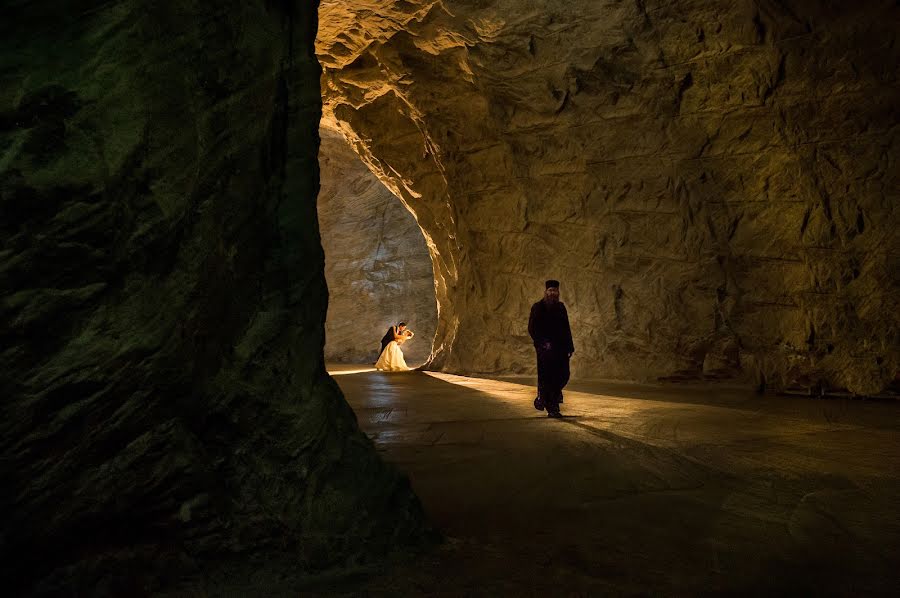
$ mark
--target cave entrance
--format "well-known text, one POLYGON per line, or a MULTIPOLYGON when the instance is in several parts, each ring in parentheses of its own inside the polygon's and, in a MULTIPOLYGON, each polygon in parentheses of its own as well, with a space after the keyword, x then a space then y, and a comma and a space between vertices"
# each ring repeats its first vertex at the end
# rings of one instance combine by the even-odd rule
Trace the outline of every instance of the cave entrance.
POLYGON ((329 291, 329 302, 326 323, 325 361, 330 363, 371 364, 378 358, 379 341, 391 325, 405 321, 416 336, 402 347, 407 364, 416 367, 426 362, 431 355, 437 320, 434 280, 431 258, 421 230, 413 216, 391 191, 371 172, 338 131, 321 126, 319 159, 320 171, 320 191, 317 204, 321 237, 325 255, 325 273, 329 291))

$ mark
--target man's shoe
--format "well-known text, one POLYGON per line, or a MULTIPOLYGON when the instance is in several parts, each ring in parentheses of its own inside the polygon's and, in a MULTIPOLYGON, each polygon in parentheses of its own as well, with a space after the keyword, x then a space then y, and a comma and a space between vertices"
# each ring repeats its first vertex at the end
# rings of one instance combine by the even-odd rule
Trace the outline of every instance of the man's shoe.
POLYGON ((553 418, 561 418, 563 417, 559 411, 555 411, 553 412, 548 412, 548 417, 553 418))

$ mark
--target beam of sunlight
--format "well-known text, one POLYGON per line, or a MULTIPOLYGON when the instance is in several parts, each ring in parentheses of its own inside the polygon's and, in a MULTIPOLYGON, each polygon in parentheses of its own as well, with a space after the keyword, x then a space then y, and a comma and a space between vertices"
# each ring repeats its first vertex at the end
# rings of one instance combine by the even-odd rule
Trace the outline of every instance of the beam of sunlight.
POLYGON ((535 387, 518 384, 487 379, 470 377, 430 371, 425 371, 424 374, 448 383, 473 389, 488 395, 492 398, 510 405, 524 405, 533 408, 532 404, 536 391, 535 387))
MULTIPOLYGON (((727 433, 732 437, 748 439, 779 435, 785 438, 830 430, 853 429, 854 425, 823 421, 819 418, 804 417, 800 414, 769 414, 736 405, 717 403, 715 391, 710 391, 709 402, 691 403, 679 399, 698 391, 683 389, 666 389, 672 400, 666 400, 661 397, 650 400, 628 394, 607 394, 603 392, 564 391, 563 415, 565 420, 582 425, 589 422, 589 427, 659 446, 672 446, 687 442, 697 442, 707 438, 726 420, 735 426, 727 433)), ((531 385, 433 372, 423 373, 445 382, 477 391, 524 415, 528 413, 539 417, 545 414, 532 408, 537 388, 531 385)))
MULTIPOLYGON (((496 380, 463 376, 430 371, 424 373, 445 382, 479 391, 502 403, 536 413, 532 403, 536 395, 536 386, 496 380)), ((590 401, 592 405, 597 405, 598 400, 602 402, 605 411, 612 410, 624 416, 632 413, 636 410, 637 405, 632 404, 630 399, 599 394, 565 391, 564 413, 568 416, 581 416, 586 415, 585 400, 590 401)))
POLYGON ((376 371, 374 367, 364 367, 353 369, 339 369, 340 366, 335 367, 333 366, 326 372, 331 376, 336 376, 356 374, 376 371))

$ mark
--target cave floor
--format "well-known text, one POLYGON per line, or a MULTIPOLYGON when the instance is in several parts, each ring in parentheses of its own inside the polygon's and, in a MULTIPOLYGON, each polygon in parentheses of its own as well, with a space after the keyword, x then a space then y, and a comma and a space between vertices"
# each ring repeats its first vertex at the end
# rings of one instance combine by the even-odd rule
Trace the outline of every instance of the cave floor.
POLYGON ((309 589, 323 595, 545 596, 550 595, 691 595, 712 593, 869 595, 893 593, 900 580, 900 403, 762 396, 738 390, 582 382, 570 384, 559 421, 533 409, 533 380, 483 379, 422 372, 383 374, 363 367, 337 366, 330 368, 365 430, 385 459, 407 473, 432 522, 447 539, 439 546, 415 557, 397 558, 385 573, 309 589))

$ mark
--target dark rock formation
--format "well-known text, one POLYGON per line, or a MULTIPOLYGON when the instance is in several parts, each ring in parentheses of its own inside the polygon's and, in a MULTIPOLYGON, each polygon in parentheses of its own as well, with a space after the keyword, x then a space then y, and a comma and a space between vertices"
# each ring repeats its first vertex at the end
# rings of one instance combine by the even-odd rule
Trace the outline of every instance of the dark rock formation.
POLYGON ((317 203, 329 292, 325 355, 327 361, 354 363, 371 363, 377 359, 379 342, 387 327, 405 320, 417 336, 402 347, 407 363, 413 366, 429 358, 437 318, 431 262, 421 231, 412 215, 359 159, 340 134, 322 128, 319 158, 321 173, 321 187, 317 203))
POLYGON ((900 373, 900 245, 897 189, 898 57, 896 2, 821 2, 809 0, 625 1, 524 2, 520 0, 323 2, 317 51, 323 62, 326 120, 345 134, 372 170, 411 207, 431 247, 440 315, 432 367, 461 372, 523 372, 532 369, 533 354, 525 332, 528 305, 540 295, 545 277, 559 277, 575 330, 577 376, 627 379, 730 378, 767 388, 846 388, 858 393, 878 393, 900 373))
POLYGON ((327 298, 316 218, 318 124, 320 112, 319 67, 314 57, 315 6, 306 2, 220 2, 212 5, 166 0, 149 4, 24 2, 4 5, 0 25, 0 282, 2 294, 0 325, 0 480, 0 586, 5 594, 132 595, 166 586, 202 570, 205 576, 229 555, 282 556, 299 573, 355 562, 421 533, 420 509, 404 480, 380 462, 322 364, 323 326, 327 298))

